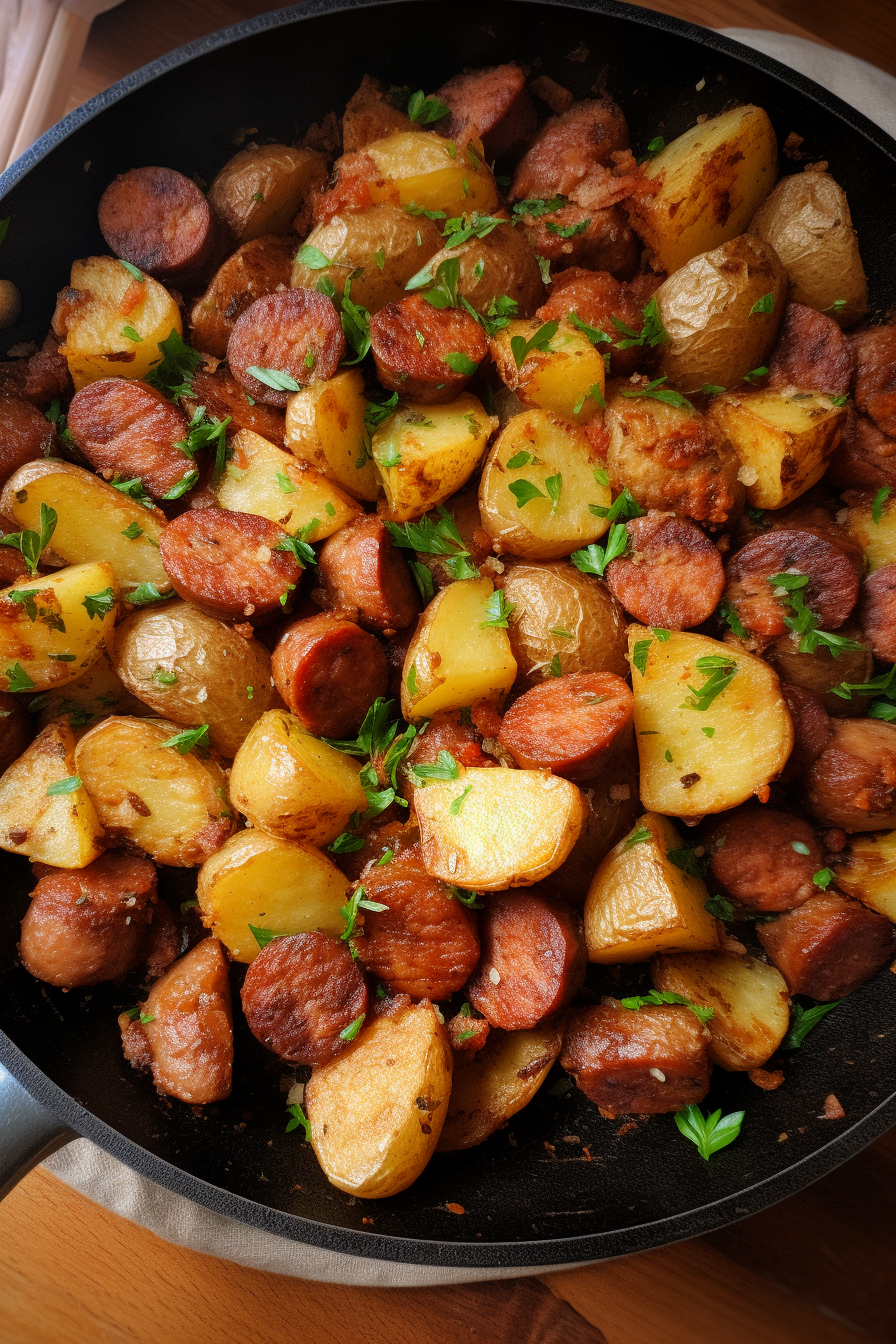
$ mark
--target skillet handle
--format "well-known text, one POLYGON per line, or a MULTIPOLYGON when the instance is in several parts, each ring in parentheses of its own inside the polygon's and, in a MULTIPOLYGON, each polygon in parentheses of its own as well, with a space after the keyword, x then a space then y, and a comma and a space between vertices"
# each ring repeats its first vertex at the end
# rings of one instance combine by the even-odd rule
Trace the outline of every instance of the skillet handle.
POLYGON ((4 1198, 21 1179, 35 1166, 58 1149, 78 1136, 49 1110, 30 1095, 4 1067, 0 1064, 0 1199, 4 1198))

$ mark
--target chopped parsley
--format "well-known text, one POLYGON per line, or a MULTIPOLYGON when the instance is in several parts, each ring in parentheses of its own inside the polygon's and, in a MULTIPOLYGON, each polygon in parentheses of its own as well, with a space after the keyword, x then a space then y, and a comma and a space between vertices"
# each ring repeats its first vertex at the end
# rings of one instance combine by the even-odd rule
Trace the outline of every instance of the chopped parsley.
POLYGON ((195 749, 199 754, 204 756, 208 754, 209 746, 209 727, 206 723, 195 728, 182 731, 163 742, 160 747, 176 749, 182 756, 195 749))
POLYGON ((311 1141, 311 1125, 301 1105, 297 1104, 288 1105, 287 1110, 290 1117, 285 1128, 285 1132, 289 1133, 300 1127, 303 1129, 305 1141, 311 1141))
POLYGON ((769 577, 767 581, 773 586, 774 596, 783 598, 791 608, 792 615, 784 617, 784 624, 793 632, 799 636, 798 651, 802 653, 812 653, 821 647, 826 648, 834 658, 839 658, 841 652, 848 650, 860 650, 865 647, 858 642, 818 629, 818 618, 805 603, 804 592, 809 582, 808 576, 803 574, 779 573, 769 577))
POLYGON ((56 528, 58 517, 56 511, 42 502, 40 506, 39 531, 25 530, 0 536, 0 544, 18 550, 21 554, 31 577, 35 575, 43 551, 48 546, 56 528))
POLYGON ((459 776, 459 768, 456 760, 447 750, 439 750, 436 763, 429 763, 413 764, 407 768, 408 777, 415 787, 424 787, 429 781, 441 781, 456 780, 459 776))
POLYGON ((480 623, 480 628, 493 627, 507 628, 509 619, 516 609, 516 603, 508 602, 502 589, 496 589, 490 596, 485 605, 486 619, 480 623))
POLYGON ((192 377, 203 362, 203 357, 186 344, 177 332, 173 330, 168 337, 159 343, 159 349, 163 356, 162 360, 146 374, 145 381, 176 402, 182 397, 192 395, 192 377))
POLYGON ((251 366, 246 369, 247 373, 266 386, 277 391, 296 392, 301 390, 301 385, 289 373, 274 369, 257 366, 251 366))
POLYGON ((626 839, 623 846, 624 851, 627 851, 636 845, 650 841, 653 837, 653 833, 649 828, 642 826, 626 839))
POLYGON ((511 338, 511 349, 517 369, 521 368, 529 354, 533 351, 544 351, 548 349, 550 342, 556 334, 559 328, 559 322, 555 320, 541 325, 528 340, 522 335, 516 335, 511 338))
POLYGON ((720 1109, 705 1117, 697 1105, 690 1104, 674 1114, 675 1122, 682 1135, 695 1144, 702 1158, 708 1161, 714 1153, 727 1146, 737 1138, 741 1129, 745 1113, 741 1111, 731 1113, 723 1117, 720 1109))
POLYGON ((321 270, 331 265, 332 261, 317 248, 312 245, 305 244, 299 248, 295 261, 311 270, 321 270))
POLYGON ((132 606, 141 606, 150 604, 157 601, 167 601, 176 595, 173 589, 162 594, 153 582, 147 582, 138 585, 125 596, 125 601, 132 606))
POLYGON ((871 505, 871 515, 874 525, 880 525, 884 505, 892 492, 892 487, 883 486, 877 493, 871 505))
POLYGON ((18 662, 16 662, 6 668, 4 674, 7 681, 7 692, 15 692, 25 691, 34 689, 35 684, 18 662))
POLYGON ((78 790, 82 787, 82 782, 79 776, 71 776, 55 782, 48 787, 46 791, 46 796, 68 795, 78 790))
POLYGON ((791 1017, 789 1029, 782 1042, 781 1048, 785 1050, 792 1050, 800 1048, 804 1041, 806 1036, 822 1019, 828 1013, 838 1006, 840 999, 832 1002, 817 1004, 807 1010, 795 1001, 791 1002, 791 1017))
POLYGON ((695 669, 706 677, 700 689, 688 684, 691 695, 680 707, 701 711, 708 709, 710 705, 726 688, 738 673, 737 662, 725 655, 708 655, 696 659, 695 669))
POLYGON ((684 408, 693 409, 693 404, 682 394, 673 389, 662 386, 666 381, 666 375, 651 381, 643 387, 623 389, 621 395, 627 398, 651 398, 680 409, 684 408))
POLYGON ((622 491, 608 508, 593 504, 589 505, 589 509, 592 514, 605 518, 612 522, 616 522, 620 517, 627 520, 637 518, 645 515, 645 510, 640 507, 626 486, 622 491))
POLYGON ((427 125, 442 119, 451 114, 451 108, 439 98, 426 98, 422 90, 418 90, 410 95, 407 106, 407 114, 412 121, 420 125, 427 125))
POLYGON ((571 561, 582 573, 590 573, 602 577, 608 564, 614 559, 623 556, 628 548, 629 540, 627 530, 623 523, 613 523, 607 535, 607 541, 605 547, 593 542, 586 548, 574 551, 570 556, 571 561))
POLYGON ((422 553, 442 556, 447 569, 455 580, 479 578, 479 572, 472 562, 452 516, 443 505, 439 505, 437 510, 439 517, 435 520, 426 515, 415 521, 399 524, 387 522, 386 526, 393 541, 399 547, 415 550, 422 553))
POLYGON ((713 1019, 714 1013, 713 1008, 703 1007, 695 1004, 686 998, 673 992, 660 991, 653 989, 646 995, 620 999, 621 1006, 626 1009, 637 1011, 643 1006, 654 1005, 679 1005, 687 1007, 698 1019, 703 1024, 713 1019))
POLYGON ((472 790, 473 786, 468 784, 463 790, 452 802, 449 807, 449 814, 453 816, 459 815, 466 799, 472 790))
POLYGON ((448 353, 443 357, 444 361, 453 372, 466 376, 472 376, 478 369, 478 363, 462 352, 453 351, 448 353))
POLYGON ((96 615, 101 619, 117 609, 118 600, 110 586, 98 594, 84 596, 83 604, 91 621, 96 615))
POLYGON ((755 302, 750 311, 750 314, 769 314, 773 312, 774 304, 774 297, 772 292, 768 292, 755 302))

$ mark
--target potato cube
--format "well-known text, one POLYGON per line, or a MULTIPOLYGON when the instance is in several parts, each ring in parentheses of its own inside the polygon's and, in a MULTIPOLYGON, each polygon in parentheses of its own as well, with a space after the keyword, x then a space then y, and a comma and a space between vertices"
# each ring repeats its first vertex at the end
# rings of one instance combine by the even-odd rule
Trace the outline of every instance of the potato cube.
POLYGON ((27 578, 0 592, 0 690, 48 690, 76 680, 99 659, 111 638, 118 605, 118 591, 111 565, 104 563, 74 565, 44 576, 27 578))
POLYGON ((373 160, 378 172, 378 179, 369 183, 373 202, 391 202, 397 198, 403 207, 414 203, 428 210, 444 210, 449 218, 476 211, 488 213, 498 205, 499 199, 494 177, 484 161, 481 144, 476 140, 463 147, 433 132, 414 130, 396 132, 367 146, 364 152, 373 160))
POLYGON ((348 494, 357 499, 374 501, 381 492, 382 486, 377 468, 369 454, 365 421, 366 400, 363 377, 356 368, 340 372, 330 380, 311 384, 290 396, 287 404, 285 433, 286 445, 295 457, 332 479, 348 494))
POLYGON ((855 898, 879 913, 896 922, 896 831, 852 835, 848 851, 838 859, 836 871, 836 884, 844 893, 855 898))
POLYGON ((503 382, 526 405, 584 425, 599 415, 605 386, 605 364, 599 347, 595 347, 585 334, 562 321, 550 340, 543 346, 529 350, 520 367, 513 352, 513 340, 519 338, 528 343, 544 326, 539 320, 513 320, 505 329, 497 333, 490 342, 491 352, 503 382), (596 386, 600 397, 591 394, 596 386))
POLYGON ((0 778, 0 848, 55 867, 79 869, 85 867, 101 854, 106 846, 104 833, 91 800, 77 775, 75 760, 75 735, 66 720, 59 718, 47 726, 0 778))
POLYGON ((277 523, 294 536, 316 521, 317 525, 305 535, 308 541, 322 541, 361 513, 361 507, 328 478, 252 431, 242 430, 231 439, 233 456, 217 489, 218 503, 225 509, 259 515, 277 523))
POLYGON ((481 402, 473 394, 465 393, 445 405, 402 404, 373 434, 372 453, 385 489, 387 508, 384 516, 396 523, 416 518, 445 500, 461 488, 473 473, 492 433, 497 427, 497 419, 487 414, 481 402))
POLYGON ((487 604, 494 591, 491 580, 484 579, 456 581, 440 591, 426 609, 408 648, 402 676, 401 705, 403 716, 410 721, 431 717, 435 712, 470 706, 475 700, 495 698, 513 685, 517 670, 506 628, 488 624, 487 604))
POLYGON ((556 1021, 530 1030, 507 1032, 491 1028, 485 1046, 473 1053, 459 1052, 455 1056, 450 1100, 437 1151, 457 1151, 478 1145, 500 1128, 532 1099, 546 1078, 561 1049, 562 1035, 556 1021))
POLYGON ((714 1015, 705 1023, 712 1038, 709 1048, 711 1060, 729 1070, 744 1071, 763 1066, 780 1045, 788 1029, 790 1016, 790 999, 786 982, 775 968, 753 957, 726 952, 659 955, 650 966, 653 982, 657 990, 679 994, 697 1006, 712 1009, 714 1015))
POLYGON ((872 512, 874 497, 870 492, 857 497, 853 497, 846 512, 846 525, 851 533, 862 547, 869 570, 873 571, 888 565, 896 564, 896 495, 890 495, 873 511, 879 516, 876 522, 872 512))
POLYGON ((326 157, 312 150, 281 144, 252 144, 241 150, 228 161, 214 179, 208 192, 209 203, 232 229, 239 242, 243 243, 267 235, 284 235, 289 233, 296 215, 312 192, 323 187, 328 177, 326 157))

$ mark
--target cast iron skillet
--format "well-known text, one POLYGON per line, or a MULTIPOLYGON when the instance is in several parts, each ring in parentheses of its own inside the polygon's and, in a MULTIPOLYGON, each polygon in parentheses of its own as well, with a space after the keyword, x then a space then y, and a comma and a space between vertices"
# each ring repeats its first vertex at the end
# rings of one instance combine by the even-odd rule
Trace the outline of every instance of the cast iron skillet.
MULTIPOLYGON (((743 1076, 717 1070, 709 1103, 748 1113, 740 1140, 706 1164, 665 1115, 621 1135, 576 1090, 554 1091, 559 1071, 509 1127, 469 1153, 436 1156, 409 1191, 371 1206, 329 1186, 299 1133, 284 1134, 283 1066, 238 1025, 233 1097, 200 1113, 158 1097, 147 1079, 124 1064, 115 1011, 136 1001, 136 985, 62 993, 35 982, 16 961, 18 927, 31 882, 25 861, 0 856, 0 1063, 9 1071, 0 1095, 0 1158, 26 1165, 78 1132, 154 1181, 218 1212, 287 1237, 340 1251, 412 1263, 466 1266, 521 1266, 590 1260, 644 1249, 711 1230, 790 1195, 844 1161, 896 1123, 896 985, 886 969, 821 1022, 802 1050, 785 1057, 786 1084, 763 1094, 743 1076), (847 1113, 840 1123, 819 1119, 824 1097, 834 1091, 847 1113)), ((233 151, 238 128, 256 128, 259 139, 292 139, 333 108, 339 113, 364 73, 430 91, 459 69, 514 60, 539 68, 584 97, 604 79, 626 111, 636 151, 661 131, 668 139, 736 99, 766 107, 782 145, 791 131, 802 135, 807 160, 825 159, 848 192, 878 317, 896 307, 893 235, 896 216, 896 142, 826 91, 765 57, 676 19, 604 0, 557 3, 487 0, 450 5, 312 0, 299 7, 256 18, 171 53, 92 100, 57 126, 0 179, 0 218, 12 215, 0 265, 24 293, 24 322, 6 342, 42 337, 73 258, 107 251, 96 225, 97 198, 114 175, 136 165, 163 164, 210 179, 233 151)), ((620 988, 604 970, 592 982, 599 993, 620 988)), ((182 898, 191 895, 191 873, 175 874, 182 898)))

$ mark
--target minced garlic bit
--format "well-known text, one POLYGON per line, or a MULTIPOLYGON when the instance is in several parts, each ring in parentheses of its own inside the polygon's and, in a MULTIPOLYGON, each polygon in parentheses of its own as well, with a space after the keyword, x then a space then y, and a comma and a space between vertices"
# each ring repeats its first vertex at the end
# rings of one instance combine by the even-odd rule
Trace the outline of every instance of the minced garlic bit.
POLYGON ((758 478, 758 472, 754 465, 742 465, 739 470, 737 476, 738 481, 742 483, 746 486, 751 486, 757 482, 758 478))
POLYGON ((658 1068, 654 1067, 649 1069, 649 1074, 654 1078, 660 1082, 665 1082, 666 1080, 665 1074, 658 1068))
POLYGON ((490 982, 495 985, 500 984, 501 977, 496 967, 491 967, 488 973, 488 977, 490 982))
POLYGON ((287 1099, 287 1105, 303 1105, 305 1084, 302 1082, 297 1081, 293 1083, 288 1092, 287 1099))

